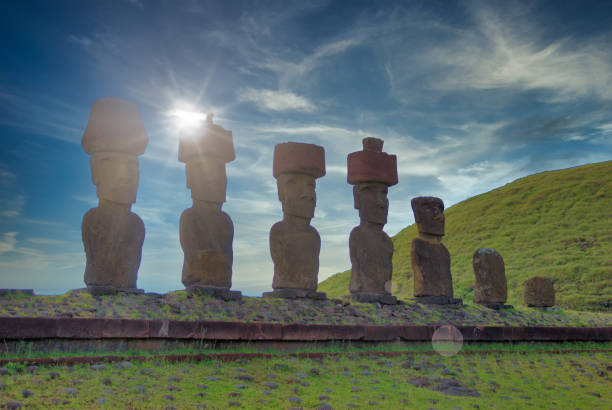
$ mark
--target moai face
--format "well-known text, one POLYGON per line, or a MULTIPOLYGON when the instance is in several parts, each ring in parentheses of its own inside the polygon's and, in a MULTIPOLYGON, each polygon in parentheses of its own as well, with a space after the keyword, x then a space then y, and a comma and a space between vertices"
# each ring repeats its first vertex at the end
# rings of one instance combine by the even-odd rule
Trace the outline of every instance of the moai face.
POLYGON ((225 163, 217 159, 205 157, 201 157, 188 161, 186 165, 187 186, 191 191, 192 199, 222 204, 226 199, 227 178, 226 174, 225 163))
POLYGON ((360 220, 382 225, 386 224, 387 220, 389 203, 387 195, 388 191, 387 185, 379 182, 363 182, 354 186, 353 191, 355 209, 359 210, 360 220))
POLYGON ((285 173, 278 176, 277 184, 279 199, 282 203, 283 213, 289 215, 307 219, 313 218, 316 204, 316 181, 314 177, 310 175, 298 173, 285 173))
POLYGON ((136 201, 136 197, 139 179, 138 159, 136 155, 114 152, 97 152, 92 155, 90 162, 92 171, 92 181, 97 187, 97 194, 98 198, 122 204, 131 204, 136 201))
POLYGON ((441 199, 433 197, 416 197, 418 198, 413 198, 411 202, 419 233, 428 234, 438 236, 444 236, 444 230, 445 219, 444 214, 444 206, 441 199))

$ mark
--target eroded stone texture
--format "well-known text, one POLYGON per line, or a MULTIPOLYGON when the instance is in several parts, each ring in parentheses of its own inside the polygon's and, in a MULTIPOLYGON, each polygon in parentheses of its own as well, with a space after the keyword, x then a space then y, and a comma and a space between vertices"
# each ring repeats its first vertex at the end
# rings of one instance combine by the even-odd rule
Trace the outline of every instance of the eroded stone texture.
POLYGON ((92 155, 90 162, 92 173, 92 182, 96 185, 99 204, 85 214, 82 223, 82 236, 87 260, 84 277, 87 288, 91 293, 98 294, 110 293, 118 291, 141 292, 136 286, 145 232, 144 225, 140 217, 131 211, 131 205, 135 202, 139 178, 138 155, 144 153, 148 140, 141 121, 137 105, 128 101, 107 97, 94 102, 87 127, 82 138, 82 146, 87 153, 92 155))
POLYGON ((475 277, 474 302, 485 305, 503 305, 507 299, 507 283, 505 273, 505 267, 503 259, 499 253, 493 249, 484 248, 480 248, 473 254, 473 266, 475 277))
POLYGON ((182 273, 182 282, 190 293, 206 293, 224 299, 235 299, 240 297, 240 291, 230 291, 233 260, 233 251, 232 247, 234 231, 232 220, 221 208, 226 199, 226 191, 227 181, 225 164, 235 159, 232 133, 213 123, 211 113, 207 118, 206 124, 194 131, 193 135, 183 136, 179 142, 179 161, 186 163, 187 186, 191 191, 193 206, 182 213, 180 220, 180 243, 185 255, 182 273))
POLYGON ((413 239, 411 246, 411 260, 414 276, 414 295, 417 300, 424 303, 438 304, 461 303, 460 299, 453 298, 452 278, 450 268, 450 255, 447 249, 441 242, 444 231, 445 220, 444 215, 444 206, 441 199, 433 197, 417 197, 412 199, 411 203, 420 237, 413 239))
POLYGON ((353 184, 354 207, 359 210, 360 224, 352 230, 349 239, 349 248, 352 267, 349 289, 354 299, 361 302, 380 302, 390 304, 396 303, 396 298, 391 297, 393 244, 390 237, 382 230, 387 221, 389 201, 387 197, 388 187, 397 183, 397 169, 396 156, 382 152, 383 141, 375 138, 364 138, 363 143, 363 150, 351 153, 347 158, 347 180, 349 184, 353 184))
POLYGON ((550 307, 555 305, 555 294, 552 279, 543 277, 536 276, 529 279, 524 282, 525 289, 524 296, 525 304, 530 307, 550 307))
POLYGON ((316 205, 316 178, 325 175, 325 160, 323 147, 311 144, 290 142, 276 145, 274 153, 273 175, 277 178, 278 197, 282 204, 283 220, 273 225, 270 231, 270 251, 274 265, 273 292, 266 292, 263 296, 270 296, 290 298, 304 297, 318 299, 325 298, 325 293, 316 292, 318 281, 319 257, 321 242, 317 230, 310 225, 316 205))

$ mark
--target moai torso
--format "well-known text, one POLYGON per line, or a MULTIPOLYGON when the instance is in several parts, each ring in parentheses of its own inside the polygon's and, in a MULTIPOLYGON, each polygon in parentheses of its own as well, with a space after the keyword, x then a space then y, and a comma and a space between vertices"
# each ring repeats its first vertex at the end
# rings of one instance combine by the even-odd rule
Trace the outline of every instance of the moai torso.
POLYGON ((473 266, 475 277, 474 297, 473 299, 475 303, 488 304, 497 303, 502 304, 506 302, 507 298, 507 286, 504 261, 499 253, 493 249, 481 248, 473 254, 473 266))
POLYGON ((300 224, 292 224, 286 221, 280 221, 273 225, 270 231, 270 250, 274 265, 274 274, 272 287, 276 289, 289 288, 311 290, 316 290, 318 280, 319 258, 321 243, 320 236, 315 228, 306 223, 300 224))
POLYGON ((433 197, 418 197, 412 199, 411 203, 420 237, 413 240, 411 244, 411 262, 414 275, 414 297, 421 297, 438 296, 452 298, 453 294, 452 279, 450 267, 451 258, 447 249, 441 242, 444 232, 445 219, 444 214, 444 206, 441 199, 433 197))
POLYGON ((428 241, 421 238, 417 238, 412 241, 411 248, 411 260, 414 276, 414 296, 453 296, 452 279, 450 267, 450 255, 446 247, 441 242, 428 241))
POLYGON ((119 288, 136 288, 137 274, 141 260, 142 249, 145 233, 144 224, 139 216, 129 211, 117 212, 115 210, 104 207, 90 209, 84 216, 82 226, 82 236, 87 260, 84 279, 87 286, 111 286, 119 288))
POLYGON ((232 221, 225 212, 218 210, 203 210, 193 207, 185 210, 182 214, 180 220, 180 238, 181 246, 184 252, 184 261, 182 273, 182 282, 187 287, 192 285, 213 286, 231 288, 233 253, 232 246, 234 230, 232 221))
POLYGON ((349 291, 353 293, 357 292, 380 293, 390 293, 390 284, 392 277, 392 266, 393 244, 388 235, 383 230, 373 231, 365 231, 361 226, 357 226, 351 232, 349 239, 350 258, 352 267, 349 291))

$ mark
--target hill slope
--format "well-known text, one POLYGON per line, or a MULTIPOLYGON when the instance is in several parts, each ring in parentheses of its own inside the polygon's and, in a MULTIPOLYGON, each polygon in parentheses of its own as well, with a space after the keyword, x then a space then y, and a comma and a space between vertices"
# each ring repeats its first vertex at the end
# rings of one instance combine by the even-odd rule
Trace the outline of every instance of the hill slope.
MULTIPOLYGON (((523 305, 523 282, 530 277, 537 275, 554 278, 558 306, 580 310, 612 310, 612 161, 561 170, 546 172, 525 177, 486 193, 468 199, 451 207, 446 210, 446 235, 443 241, 451 255, 451 267, 455 296, 463 298, 464 302, 472 303, 474 280, 472 257, 475 250, 481 247, 495 248, 504 259, 508 284, 508 304, 523 305)), ((413 282, 410 260, 411 240, 417 236, 416 226, 412 224, 394 236, 393 275, 393 294, 402 299, 412 298, 413 282)), ((331 298, 348 294, 350 270, 335 275, 320 283, 319 290, 327 292, 331 298)))

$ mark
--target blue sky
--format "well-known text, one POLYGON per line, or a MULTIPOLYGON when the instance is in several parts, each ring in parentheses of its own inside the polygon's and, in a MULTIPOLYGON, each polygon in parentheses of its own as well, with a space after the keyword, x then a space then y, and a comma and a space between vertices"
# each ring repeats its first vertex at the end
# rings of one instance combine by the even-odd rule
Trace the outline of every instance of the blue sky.
POLYGON ((327 175, 317 181, 318 206, 312 223, 322 237, 319 280, 349 267, 348 233, 359 222, 346 176, 346 154, 361 149, 361 138, 372 135, 385 140, 384 151, 398 155, 399 184, 389 189, 390 209, 386 230, 391 236, 414 222, 409 199, 421 195, 435 195, 448 206, 533 173, 611 159, 612 133, 612 7, 609 2, 431 1, 422 2, 296 1, 59 1, 0 2, 0 287, 34 288, 37 293, 60 293, 83 286, 84 256, 80 230, 82 215, 97 203, 88 157, 79 144, 93 101, 109 95, 138 103, 150 143, 140 162, 140 186, 134 209, 147 226, 138 286, 149 291, 165 292, 183 287, 180 280, 183 257, 178 236, 179 214, 191 205, 183 164, 177 161, 179 125, 169 113, 176 109, 214 111, 216 123, 233 132, 237 160, 228 164, 228 198, 223 208, 235 224, 233 288, 254 295, 271 288, 273 269, 268 247, 268 229, 282 217, 271 168, 274 144, 291 141, 320 144, 326 149, 327 175))

